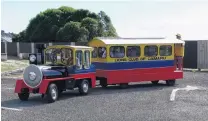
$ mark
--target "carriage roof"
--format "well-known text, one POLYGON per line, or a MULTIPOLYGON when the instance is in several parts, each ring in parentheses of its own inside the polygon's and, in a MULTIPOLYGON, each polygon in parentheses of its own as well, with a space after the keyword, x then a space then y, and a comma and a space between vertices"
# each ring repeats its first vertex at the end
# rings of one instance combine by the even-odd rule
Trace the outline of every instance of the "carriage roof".
POLYGON ((96 38, 93 40, 97 40, 102 42, 103 43, 107 45, 116 44, 185 44, 185 42, 181 40, 176 39, 160 38, 105 38, 100 37, 96 38))

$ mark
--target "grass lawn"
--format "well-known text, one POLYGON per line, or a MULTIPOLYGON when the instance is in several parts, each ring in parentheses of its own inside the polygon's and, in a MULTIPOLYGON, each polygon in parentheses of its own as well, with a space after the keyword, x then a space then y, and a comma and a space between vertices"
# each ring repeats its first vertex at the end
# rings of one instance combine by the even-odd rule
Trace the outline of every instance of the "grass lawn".
POLYGON ((24 68, 29 65, 29 61, 27 60, 9 60, 5 61, 2 61, 1 64, 1 72, 5 72, 14 70, 24 68))

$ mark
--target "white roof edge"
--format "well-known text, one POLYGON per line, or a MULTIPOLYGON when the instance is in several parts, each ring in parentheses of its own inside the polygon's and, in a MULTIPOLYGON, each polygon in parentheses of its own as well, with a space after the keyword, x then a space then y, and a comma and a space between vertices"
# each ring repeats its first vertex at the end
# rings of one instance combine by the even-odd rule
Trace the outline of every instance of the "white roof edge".
POLYGON ((91 49, 93 47, 86 46, 74 45, 69 45, 70 47, 77 48, 86 48, 91 49))
POLYGON ((99 39, 105 43, 106 44, 155 44, 159 43, 164 44, 171 44, 178 43, 185 44, 185 41, 176 39, 169 38, 171 39, 165 38, 97 38, 99 39))
POLYGON ((132 38, 128 37, 97 37, 95 38, 102 39, 165 39, 167 37, 136 37, 132 38))

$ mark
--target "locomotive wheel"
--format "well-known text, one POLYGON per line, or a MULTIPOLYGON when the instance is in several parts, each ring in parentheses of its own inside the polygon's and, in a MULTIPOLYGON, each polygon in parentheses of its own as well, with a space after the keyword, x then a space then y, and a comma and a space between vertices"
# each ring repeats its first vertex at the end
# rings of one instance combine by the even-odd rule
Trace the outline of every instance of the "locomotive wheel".
POLYGON ((89 84, 88 80, 85 79, 81 81, 78 87, 79 89, 79 93, 82 95, 87 95, 89 90, 89 84))
POLYGON ((59 94, 58 89, 56 85, 57 84, 51 83, 48 87, 47 93, 47 97, 48 103, 50 103, 55 102, 58 98, 58 92, 59 94))
POLYGON ((126 89, 128 87, 128 83, 123 83, 121 84, 120 85, 121 90, 122 89, 126 89))
POLYGON ((154 83, 155 85, 158 84, 159 80, 154 80, 156 81, 151 81, 153 85, 154 83))
POLYGON ((18 96, 21 101, 27 101, 29 97, 29 93, 18 93, 18 96))
POLYGON ((166 80, 166 84, 169 86, 174 86, 175 84, 175 80, 166 80))

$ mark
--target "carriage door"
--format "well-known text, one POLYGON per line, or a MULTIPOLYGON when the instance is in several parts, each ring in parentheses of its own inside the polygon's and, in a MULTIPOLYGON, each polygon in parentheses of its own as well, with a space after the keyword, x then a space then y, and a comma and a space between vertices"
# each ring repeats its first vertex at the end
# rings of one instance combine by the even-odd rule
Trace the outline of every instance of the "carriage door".
POLYGON ((76 61, 76 69, 78 70, 82 70, 83 68, 83 52, 81 50, 77 50, 76 53, 76 59, 75 57, 76 61))
POLYGON ((90 69, 90 51, 89 50, 85 50, 84 53, 84 69, 90 69))

